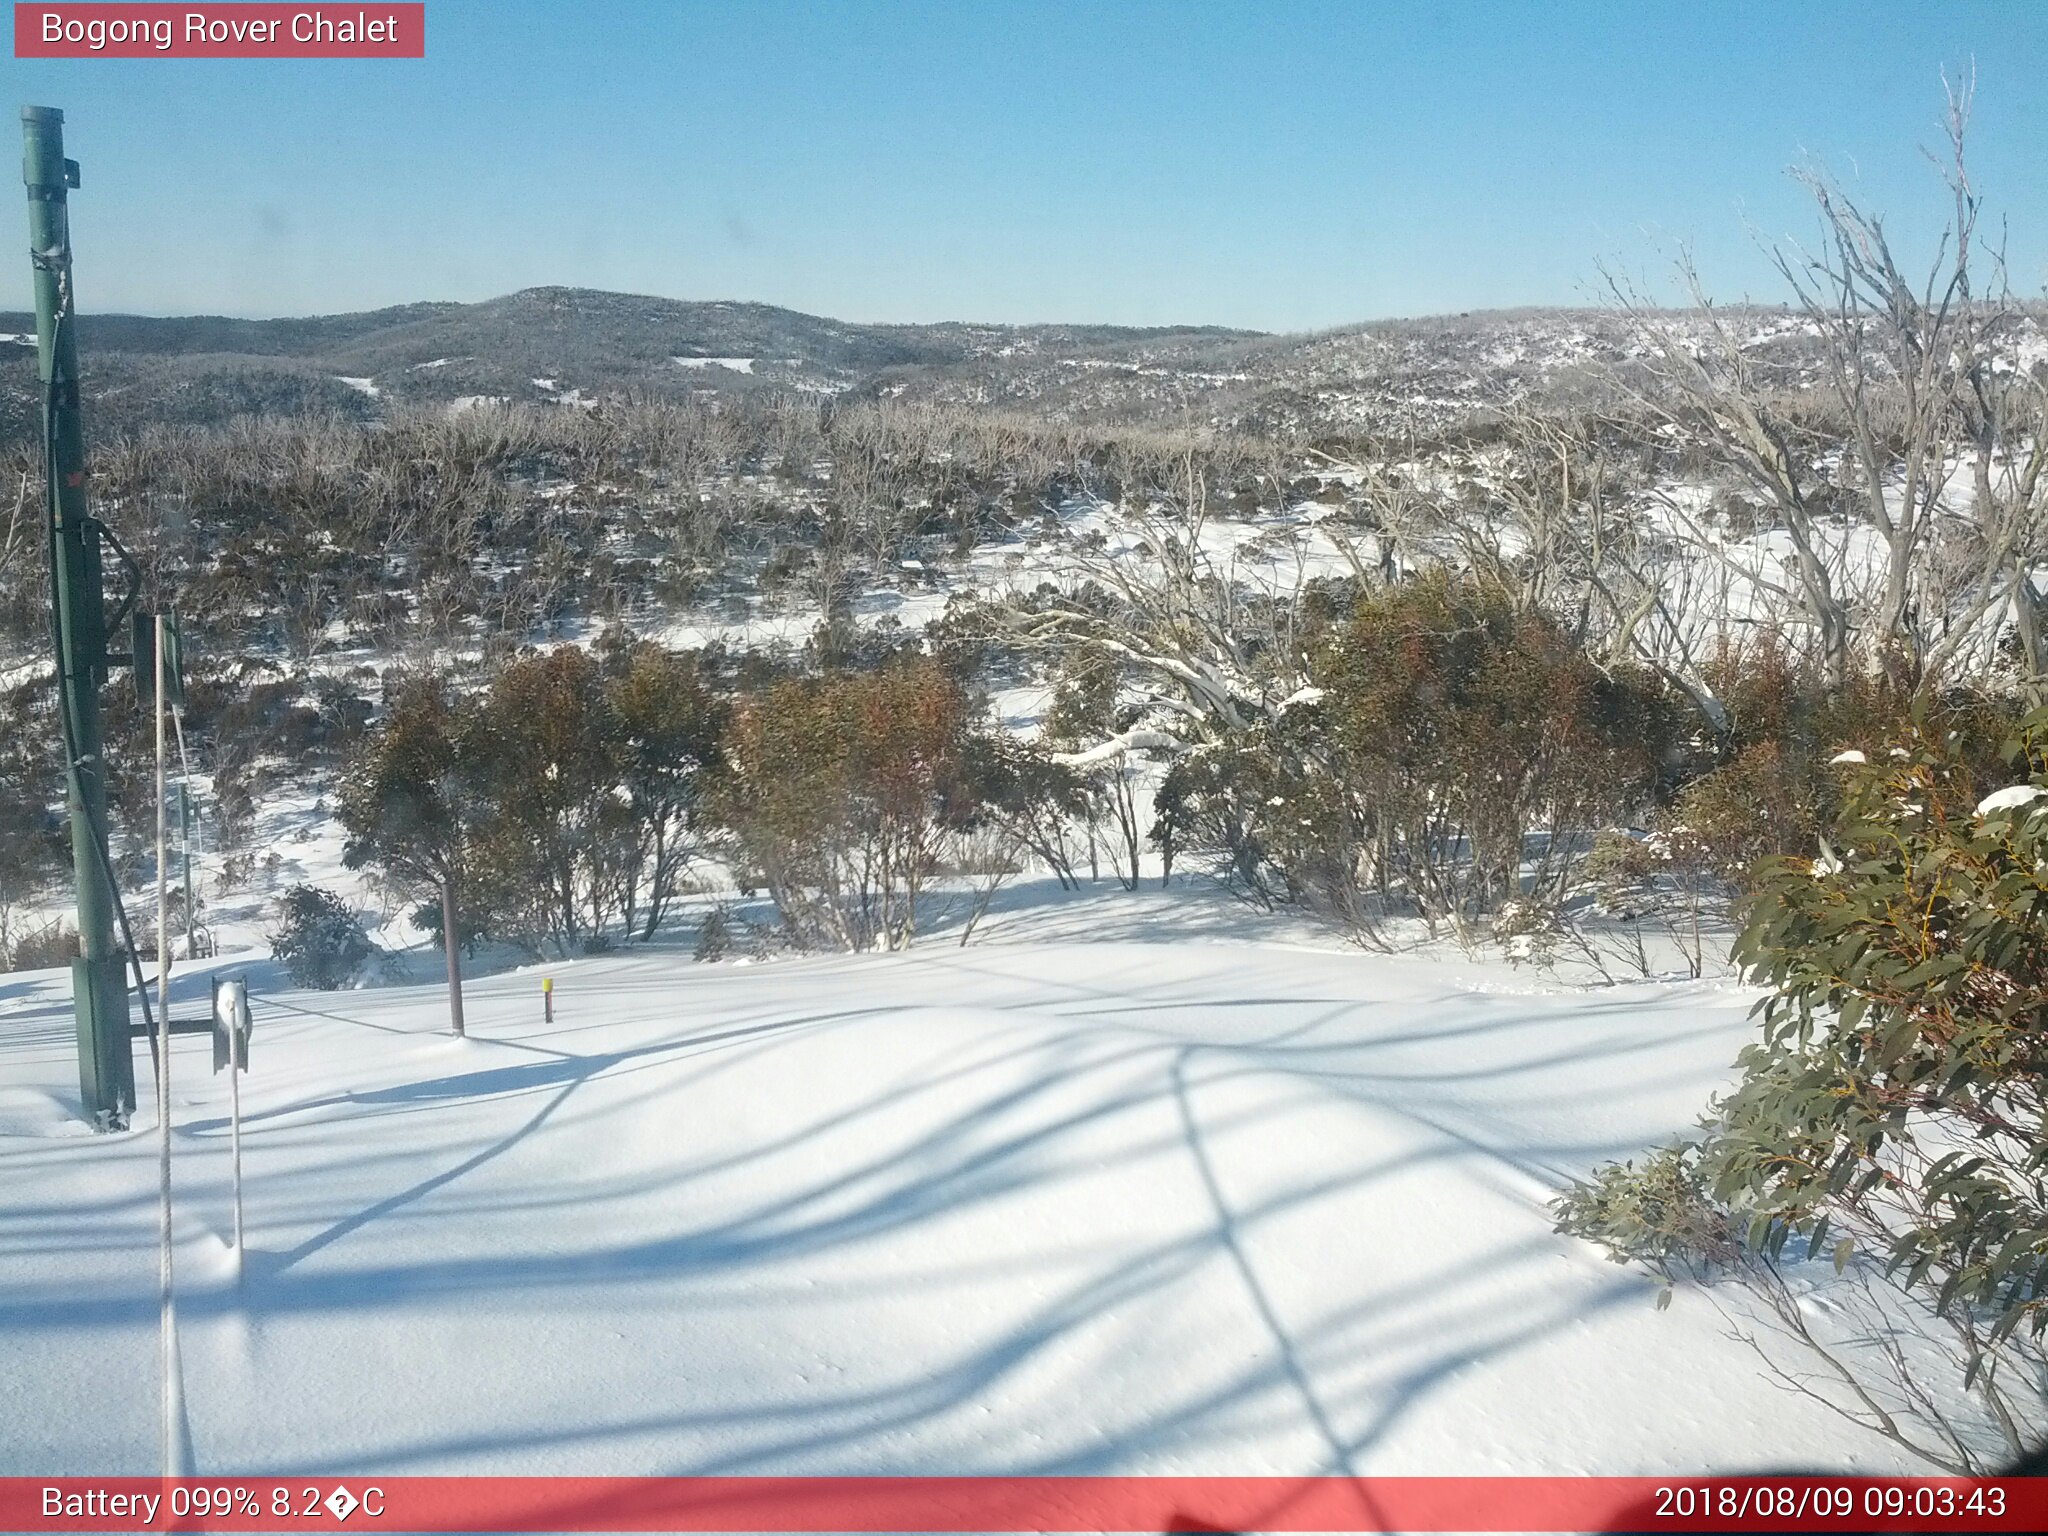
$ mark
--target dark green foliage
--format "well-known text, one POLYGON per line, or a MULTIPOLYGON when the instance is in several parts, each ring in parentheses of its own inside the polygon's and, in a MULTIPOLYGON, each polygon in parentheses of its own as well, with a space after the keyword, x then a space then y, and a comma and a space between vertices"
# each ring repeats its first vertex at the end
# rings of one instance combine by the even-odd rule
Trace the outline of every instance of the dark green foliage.
POLYGON ((704 828, 708 788, 722 769, 729 705, 700 656, 643 643, 624 643, 609 650, 604 669, 604 689, 614 733, 608 745, 632 830, 622 871, 626 928, 642 938, 653 936, 675 895, 704 828))
POLYGON ((598 654, 572 647, 518 659, 474 697, 458 697, 444 678, 417 679, 397 687, 384 722, 357 753, 342 784, 337 812, 351 836, 346 856, 352 867, 374 864, 414 889, 438 891, 451 882, 461 894, 465 943, 482 935, 567 951, 652 935, 659 926, 699 845, 704 789, 719 765, 726 705, 697 656, 608 634, 598 654))
MULTIPOLYGON (((1527 837, 1540 826, 1554 833, 1599 823, 1649 792, 1671 724, 1658 696, 1644 681, 1597 671, 1568 634, 1546 616, 1518 605, 1508 593, 1438 573, 1363 601, 1311 668, 1345 779, 1375 786, 1380 821, 1410 868, 1429 870, 1431 846, 1459 836, 1469 845, 1469 898, 1482 903, 1514 894, 1527 837)), ((1446 888, 1439 897, 1448 904, 1466 893, 1446 888)))
POLYGON ((352 869, 374 864, 405 882, 437 890, 450 879, 460 880, 478 821, 474 765, 477 754, 469 710, 454 697, 445 679, 428 676, 396 682, 382 724, 348 765, 337 800, 337 814, 349 836, 344 859, 352 869))
POLYGON ((1742 885, 1766 856, 1808 850, 1841 808, 1843 780, 1830 761, 1846 748, 1873 755, 1914 732, 1946 741, 1959 763, 1978 776, 1997 771, 2000 747, 2017 725, 2013 705, 1997 696, 1956 689, 1937 694, 1914 693, 1884 670, 1854 669, 1846 678, 1831 681, 1817 659, 1796 657, 1780 635, 1767 629, 1739 647, 1724 647, 1706 669, 1706 678, 1729 712, 1727 738, 1694 742, 1686 781, 1662 821, 1720 879, 1742 885))
MULTIPOLYGON (((2048 806, 2037 798, 1979 816, 1974 808, 1981 786, 1945 744, 1918 744, 1845 768, 1844 804, 1823 859, 1772 858, 1758 873, 1735 954, 1774 994, 1762 1007, 1763 1039, 1743 1054, 1744 1082, 1720 1107, 1709 1163, 1717 1195, 1751 1214, 1754 1241, 1775 1245, 1834 1226, 1877 1248, 1911 1283, 1927 1282, 1944 1314, 1982 1313, 1987 1344, 2021 1328, 2038 1337, 2048 1311, 2048 893, 2048 806)), ((2048 713, 2034 715, 2010 751, 2019 791, 2048 797, 2048 713)))
POLYGON ((484 854, 506 885, 520 893, 535 925, 565 949, 582 948, 614 918, 620 891, 612 874, 622 860, 631 825, 626 805, 615 794, 614 751, 619 734, 602 693, 597 659, 577 647, 566 647, 516 662, 499 675, 471 709, 472 776, 480 799, 484 854))
POLYGON ((1005 731, 971 731, 964 745, 965 773, 979 803, 982 819, 1005 832, 1009 841, 1039 858, 1065 888, 1076 885, 1069 828, 1087 814, 1088 791, 1082 775, 1035 745, 1024 743, 1005 731))
POLYGON ((857 950, 906 947, 918 934, 922 901, 934 880, 975 863, 984 877, 976 917, 1019 848, 1038 848, 1059 868, 1063 863, 1062 810, 1078 803, 1077 781, 1038 750, 982 729, 964 691, 940 665, 927 659, 903 659, 877 671, 781 681, 738 703, 725 744, 729 770, 718 793, 717 813, 750 869, 775 900, 786 930, 797 944, 857 950))
POLYGON ((1673 728, 1672 712, 1652 680, 1624 669, 1597 670, 1560 626, 1495 586, 1436 572, 1366 595, 1310 644, 1307 661, 1314 692, 1228 743, 1196 752, 1175 765, 1161 793, 1162 814, 1191 844, 1221 851, 1235 877, 1265 897, 1303 902, 1365 932, 1379 914, 1406 908, 1459 927, 1525 894, 1549 902, 1560 898, 1577 854, 1573 833, 1621 817, 1650 797, 1673 728))
POLYGON ((355 977, 374 950, 353 910, 332 891, 305 884, 290 888, 279 901, 279 923, 272 937, 272 956, 283 964, 295 985, 326 990, 342 987, 355 977))
POLYGON ((967 828, 979 810, 968 771, 969 721, 965 696, 936 665, 920 660, 876 672, 781 682, 737 709, 727 747, 731 770, 720 809, 798 943, 856 950, 907 945, 916 933, 920 897, 936 873, 949 835, 967 828))
MULTIPOLYGON (((1735 954, 1751 978, 1773 989, 1759 1008, 1761 1037, 1741 1054, 1739 1087, 1715 1104, 1694 1145, 1655 1154, 1642 1171, 1610 1164, 1557 1203, 1562 1229, 1604 1243, 1618 1258, 1722 1262, 1729 1237, 1768 1292, 1783 1254, 1830 1256, 1838 1269, 1862 1258, 1951 1333, 1957 1368, 2015 1454, 2048 1416, 2048 1074, 2048 711, 2036 711, 2006 745, 2006 787, 1989 796, 1959 732, 1932 741, 1922 734, 1838 765, 1840 806, 1818 858, 1771 855, 1754 871, 1735 954)), ((1977 1466, 1971 1447, 1944 1423, 1929 1456, 1963 1470, 1977 1466)), ((1879 1410, 1872 1426, 1912 1440, 1879 1410)), ((1896 1365, 1911 1398, 1911 1369, 1896 1365)))
POLYGON ((1735 1262, 1740 1253, 1740 1234, 1732 1228, 1728 1212, 1706 1189, 1695 1144, 1674 1144, 1649 1153, 1639 1170, 1633 1162, 1605 1164, 1590 1181, 1579 1183, 1555 1202, 1559 1231, 1599 1241, 1617 1262, 1643 1262, 1666 1276, 1678 1270, 1700 1273, 1735 1262))
MULTIPOLYGON (((486 924, 486 915, 478 911, 473 904, 458 914, 461 947, 464 954, 472 954, 491 936, 486 924)), ((440 901, 423 901, 408 914, 413 925, 427 935, 429 942, 438 949, 443 943, 444 915, 440 901)))
POLYGON ((693 959, 699 962, 715 961, 723 958, 732 946, 731 922, 724 904, 711 906, 701 923, 693 950, 693 959))

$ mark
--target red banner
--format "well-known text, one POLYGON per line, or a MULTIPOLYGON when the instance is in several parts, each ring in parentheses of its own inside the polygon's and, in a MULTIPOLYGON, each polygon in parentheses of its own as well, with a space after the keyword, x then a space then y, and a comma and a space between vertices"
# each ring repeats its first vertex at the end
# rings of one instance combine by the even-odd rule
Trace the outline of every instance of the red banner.
POLYGON ((26 58, 423 58, 425 53, 425 5, 421 3, 237 3, 216 4, 76 3, 15 4, 15 57, 26 58))
POLYGON ((324 1529, 437 1532, 883 1532, 1114 1532, 1839 1531, 2037 1531, 2048 1529, 2048 1479, 1933 1479, 1841 1477, 1389 1477, 743 1477, 601 1478, 367 1476, 343 1478, 0 1478, 0 1531, 316 1531, 324 1529))

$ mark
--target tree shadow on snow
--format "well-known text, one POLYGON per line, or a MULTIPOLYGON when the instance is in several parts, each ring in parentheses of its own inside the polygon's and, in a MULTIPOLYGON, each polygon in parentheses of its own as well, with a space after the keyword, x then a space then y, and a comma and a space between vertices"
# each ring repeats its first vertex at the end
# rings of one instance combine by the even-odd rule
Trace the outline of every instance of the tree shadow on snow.
MULTIPOLYGON (((372 1328, 386 1308, 439 1308, 474 1320, 530 1297, 566 1308, 594 1306, 592 1286, 612 1289, 623 1327, 655 1326, 666 1309, 699 1305, 765 1307, 836 1257, 915 1236, 938 1219, 995 1212, 1020 1193, 1059 1192, 1116 1164, 1190 1182, 1200 1201, 1181 1225, 1049 1233, 1031 1259, 947 1252, 917 1276, 835 1277, 821 1293, 849 1303, 1002 1275, 1028 1300, 995 1331, 934 1340, 925 1356, 824 1389, 738 1383, 711 1398, 678 1382, 671 1401, 603 1401, 529 1425, 463 1418, 458 1399, 434 1435, 378 1437, 358 1424, 356 1447, 307 1464, 303 1444, 282 1452, 299 1472, 499 1469, 541 1452, 586 1467, 731 1474, 811 1469, 952 1473, 977 1456, 1010 1474, 1121 1471, 1198 1446, 1284 1432, 1314 1461, 1301 1471, 1347 1476, 1457 1373, 1643 1293, 1619 1275, 1565 1303, 1540 1293, 1504 1308, 1496 1281, 1556 1253, 1548 1236, 1511 1235, 1360 1297, 1296 1316, 1274 1292, 1255 1233, 1261 1226, 1441 1165, 1486 1169, 1505 1156, 1428 1099, 1430 1075, 1372 1057, 1415 1042, 1541 1028, 1541 1012, 1516 1008, 1437 1032, 1417 1027, 1345 1039, 1347 1013, 1371 1000, 1201 991, 1231 968, 1224 958, 1157 988, 1161 1001, 1063 977, 1038 977, 1032 1030, 971 1032, 915 1075, 812 1113, 735 1151, 693 1155, 686 1135, 666 1164, 589 1170, 517 1163, 511 1155, 567 1116, 590 1083, 611 1084, 605 1114, 673 1112, 723 1090, 719 1076, 816 1031, 917 1012, 915 1003, 777 1013, 611 1052, 579 1055, 526 1041, 494 1042, 538 1057, 279 1105, 247 1119, 253 1163, 267 1135, 293 1134, 335 1164, 306 1189, 344 1188, 348 1168, 405 1168, 405 1182, 354 1210, 332 1212, 291 1248, 247 1254, 242 1289, 198 1290, 179 1302, 186 1323, 356 1316, 372 1328), (1167 1324, 1191 1286, 1223 1297, 1258 1342, 1246 1357, 1190 1377, 1156 1371, 1156 1400, 1117 1402, 1106 1426, 1037 1443, 982 1444, 974 1409, 1009 1389, 1088 1402, 1101 1391, 1085 1367, 1132 1317, 1167 1324), (1286 1137, 1286 1103, 1202 1107, 1211 1090, 1239 1075, 1296 1073, 1419 1128, 1385 1156, 1321 1147, 1276 1190, 1233 1202, 1220 1137, 1286 1137), (458 1103, 505 1103, 505 1123, 422 1174, 417 1152, 377 1146, 379 1119, 458 1103), (402 1212, 421 1222, 485 1220, 513 1211, 532 1240, 422 1254, 356 1243, 402 1212), (1273 1019, 1241 1039, 1195 1044, 1133 1024, 1177 1008, 1273 1019), (601 1234, 613 1209, 626 1236, 558 1249, 543 1241, 553 1213, 575 1209, 601 1234), (757 1173, 747 1198, 707 1214, 694 1192, 757 1173)), ((148 1317, 155 1295, 143 1285, 130 1294, 0 1297, 0 1327, 129 1323, 148 1317)), ((1533 1048, 1521 1071, 1632 1053, 1622 1040, 1577 1055, 1533 1048)), ((1540 1178, 1584 1149, 1537 1143, 1515 1167, 1540 1178)), ((223 1120, 187 1126, 192 1135, 225 1140, 223 1120)), ((1440 1081, 1476 1075, 1459 1051, 1440 1081)), ((1191 1508, 1174 1529, 1213 1529, 1191 1508)), ((234 1403, 226 1383, 194 1401, 234 1403)))

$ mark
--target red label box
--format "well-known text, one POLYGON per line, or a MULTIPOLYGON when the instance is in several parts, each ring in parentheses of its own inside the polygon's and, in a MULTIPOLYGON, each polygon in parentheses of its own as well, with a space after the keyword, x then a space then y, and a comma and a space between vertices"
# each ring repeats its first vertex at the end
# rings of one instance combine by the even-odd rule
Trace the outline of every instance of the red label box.
POLYGON ((21 58, 423 58, 425 53, 425 4, 361 0, 345 3, 196 3, 70 3, 15 4, 15 57, 21 58))

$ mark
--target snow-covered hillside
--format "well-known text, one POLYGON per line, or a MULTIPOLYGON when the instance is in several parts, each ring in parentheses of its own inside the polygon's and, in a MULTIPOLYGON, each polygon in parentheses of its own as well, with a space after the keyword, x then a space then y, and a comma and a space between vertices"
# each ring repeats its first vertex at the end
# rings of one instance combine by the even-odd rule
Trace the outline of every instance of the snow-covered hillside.
MULTIPOLYGON (((658 949, 494 976, 472 985, 470 1041, 450 1039, 434 987, 292 994, 256 963, 257 1034, 245 1093, 249 1242, 240 1280, 229 1249, 227 1082, 211 1075, 203 1039, 177 1042, 173 1093, 183 1397, 198 1472, 1646 1472, 1778 1465, 1910 1471, 1894 1448, 1769 1383, 1710 1298, 1687 1289, 1660 1312, 1650 1282, 1553 1233, 1545 1202, 1572 1176, 1685 1127, 1749 1033, 1746 994, 1700 982, 1573 990, 1469 962, 1338 951, 1194 891, 1053 895, 1026 888, 972 947, 758 964, 700 964, 658 949), (540 975, 556 978, 557 1022, 541 1020, 540 975)), ((0 1473, 150 1472, 157 1448, 155 1139, 147 1086, 134 1132, 95 1138, 78 1121, 67 983, 51 972, 0 978, 0 1374, 10 1396, 0 1473)), ((196 969, 178 978, 179 1013, 192 1012, 207 983, 196 969)))

